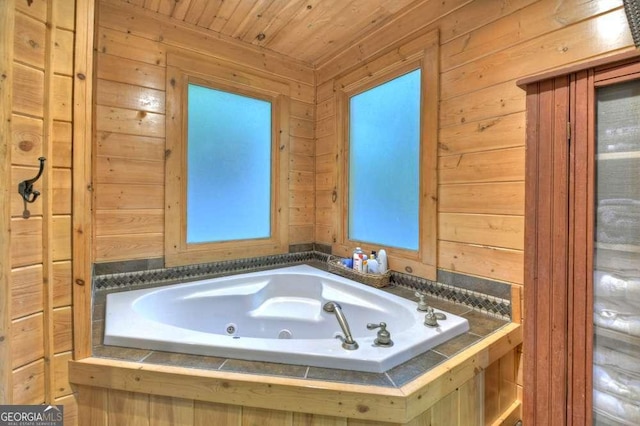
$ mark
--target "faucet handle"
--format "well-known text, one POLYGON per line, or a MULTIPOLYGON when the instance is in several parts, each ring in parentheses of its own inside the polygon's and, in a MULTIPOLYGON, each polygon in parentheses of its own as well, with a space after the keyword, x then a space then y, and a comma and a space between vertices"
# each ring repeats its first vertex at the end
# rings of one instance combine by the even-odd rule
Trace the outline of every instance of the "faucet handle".
POLYGON ((371 323, 367 323, 367 329, 371 330, 375 329, 380 328, 377 334, 377 338, 373 341, 376 346, 382 346, 389 347, 393 345, 393 341, 391 339, 391 335, 386 329, 387 324, 384 322, 380 322, 379 324, 371 323))
POLYGON ((439 326, 438 322, 438 318, 432 307, 428 307, 426 311, 426 313, 424 323, 425 326, 433 327, 437 327, 439 326))
POLYGON ((381 328, 381 331, 386 330, 386 324, 385 322, 381 322, 378 324, 372 323, 368 323, 366 327, 368 328, 366 329, 372 330, 377 328, 381 328))
POLYGON ((426 301, 425 300, 426 294, 419 291, 415 291, 415 296, 419 298, 417 309, 417 310, 422 311, 426 311, 429 307, 426 301))

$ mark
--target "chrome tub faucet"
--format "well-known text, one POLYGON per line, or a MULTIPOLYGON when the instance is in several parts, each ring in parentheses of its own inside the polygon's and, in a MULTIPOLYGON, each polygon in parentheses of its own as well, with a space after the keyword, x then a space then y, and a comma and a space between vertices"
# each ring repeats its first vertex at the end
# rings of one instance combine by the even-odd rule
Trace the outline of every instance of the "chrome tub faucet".
POLYGON ((342 341, 342 348, 349 350, 354 350, 359 348, 358 344, 353 338, 349 326, 340 306, 337 302, 329 301, 323 307, 323 311, 330 313, 334 313, 341 328, 344 334, 344 337, 340 336, 335 336, 342 341))

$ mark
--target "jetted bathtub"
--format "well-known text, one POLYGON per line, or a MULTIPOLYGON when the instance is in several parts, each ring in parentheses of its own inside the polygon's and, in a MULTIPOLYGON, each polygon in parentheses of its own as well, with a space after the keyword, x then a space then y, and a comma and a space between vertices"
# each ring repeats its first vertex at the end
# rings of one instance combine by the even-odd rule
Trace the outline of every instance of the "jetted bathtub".
POLYGON ((417 310, 417 303, 307 265, 300 265, 154 288, 107 294, 104 344, 128 347, 222 357, 374 372, 384 372, 468 330, 469 326, 466 319, 447 313, 445 320, 439 320, 439 327, 424 326, 425 313, 417 310), (324 311, 323 306, 330 301, 339 303, 359 349, 345 350, 339 338, 343 333, 335 314, 324 311), (387 347, 374 344, 378 330, 367 330, 367 324, 385 322, 394 344, 387 347))

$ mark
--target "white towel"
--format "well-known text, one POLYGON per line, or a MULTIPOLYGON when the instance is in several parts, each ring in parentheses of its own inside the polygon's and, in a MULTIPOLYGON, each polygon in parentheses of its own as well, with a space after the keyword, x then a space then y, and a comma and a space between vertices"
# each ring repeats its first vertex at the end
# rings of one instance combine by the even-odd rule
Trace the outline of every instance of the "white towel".
POLYGON ((629 199, 604 199, 599 202, 597 208, 596 237, 599 242, 614 244, 636 244, 640 243, 640 201, 629 199))
POLYGON ((605 297, 622 299, 640 301, 640 277, 625 277, 620 275, 599 271, 594 271, 594 293, 596 297, 605 297))
POLYGON ((594 309, 603 309, 616 312, 622 315, 631 316, 640 316, 640 299, 594 296, 594 309))
POLYGON ((640 364, 636 356, 632 356, 619 350, 621 348, 614 349, 604 346, 594 345, 593 360, 594 363, 611 369, 616 369, 622 372, 634 374, 640 376, 640 364))
POLYGON ((640 401, 640 377, 633 374, 627 374, 595 364, 593 370, 593 384, 594 388, 613 395, 623 397, 630 401, 640 401))
POLYGON ((638 406, 637 402, 631 402, 622 398, 618 398, 610 394, 594 389, 593 394, 593 406, 595 410, 599 410, 614 418, 621 423, 625 425, 632 425, 636 426, 640 424, 640 406, 638 406))
POLYGON ((638 142, 640 139, 640 128, 636 124, 624 125, 621 124, 605 129, 598 129, 597 138, 599 150, 606 152, 621 152, 638 150, 639 146, 638 142))
POLYGON ((598 326, 617 331, 627 334, 640 337, 640 313, 636 310, 630 310, 626 304, 618 303, 614 304, 610 300, 604 303, 602 301, 596 300, 594 304, 594 323, 598 326))

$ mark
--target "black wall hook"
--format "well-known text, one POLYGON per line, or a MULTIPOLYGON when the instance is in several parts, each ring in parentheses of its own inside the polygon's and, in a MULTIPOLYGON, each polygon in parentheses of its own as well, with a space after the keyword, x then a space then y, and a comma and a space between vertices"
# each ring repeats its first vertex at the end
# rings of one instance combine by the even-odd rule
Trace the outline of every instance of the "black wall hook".
POLYGON ((44 166, 46 159, 45 157, 40 157, 39 160, 40 161, 39 172, 34 178, 26 180, 20 183, 18 189, 19 192, 22 196, 25 202, 33 203, 40 194, 40 192, 33 190, 33 185, 41 176, 43 172, 44 166))

